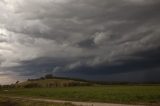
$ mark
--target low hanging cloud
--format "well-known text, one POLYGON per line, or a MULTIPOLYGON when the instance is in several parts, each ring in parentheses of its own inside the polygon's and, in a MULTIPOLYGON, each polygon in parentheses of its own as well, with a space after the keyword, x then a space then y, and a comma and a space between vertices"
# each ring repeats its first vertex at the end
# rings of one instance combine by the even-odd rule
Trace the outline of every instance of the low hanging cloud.
MULTIPOLYGON (((157 54, 159 51, 160 44, 159 42, 160 38, 159 23, 160 16, 158 12, 160 8, 160 2, 151 0, 103 0, 99 1, 95 0, 33 0, 0 0, 0 66, 1 72, 9 74, 8 71, 13 73, 18 76, 27 78, 31 76, 35 77, 42 76, 47 73, 53 73, 57 75, 64 76, 98 79, 102 75, 111 79, 102 78, 102 80, 133 80, 128 77, 122 78, 127 75, 131 76, 140 72, 142 77, 138 81, 148 81, 148 78, 152 79, 157 73, 159 74, 158 70, 160 69, 159 64, 159 56, 156 54, 157 58, 148 58, 147 54, 151 54, 153 49, 157 54), (144 72, 152 73, 151 77, 143 77, 144 72), (153 60, 153 63, 148 62, 149 63, 144 62, 153 60), (135 62, 139 63, 141 65, 135 65, 135 62), (158 64, 156 67, 152 64, 154 63, 158 64), (149 64, 150 68, 146 68, 149 64)), ((158 78, 154 78, 154 81, 160 81, 158 78)))

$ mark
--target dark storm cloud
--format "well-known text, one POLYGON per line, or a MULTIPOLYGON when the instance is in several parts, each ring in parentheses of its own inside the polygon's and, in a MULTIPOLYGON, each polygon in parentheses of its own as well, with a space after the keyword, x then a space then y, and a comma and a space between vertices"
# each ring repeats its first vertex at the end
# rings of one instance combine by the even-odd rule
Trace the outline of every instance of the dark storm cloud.
MULTIPOLYGON (((109 74, 120 73, 136 71, 141 71, 150 70, 152 73, 152 70, 159 68, 160 60, 160 55, 159 57, 160 52, 160 48, 156 48, 156 49, 151 50, 138 53, 131 55, 130 58, 126 58, 125 60, 119 60, 115 62, 117 62, 120 64, 113 64, 106 66, 106 64, 104 63, 99 66, 96 67, 91 70, 93 70, 92 73, 89 72, 90 69, 87 69, 87 66, 85 69, 89 71, 83 71, 85 72, 83 73, 90 74, 88 73, 92 74, 96 74, 94 75, 101 74, 99 75, 103 74, 107 74, 105 75, 109 74), (102 73, 98 73, 100 72, 97 70, 101 70, 102 73)), ((81 71, 83 68, 82 66, 82 69, 78 69, 81 73, 81 71)))
POLYGON ((146 81, 153 82, 159 82, 160 80, 159 76, 160 72, 159 73, 160 66, 159 68, 160 60, 160 55, 159 57, 160 52, 160 48, 155 48, 155 49, 147 51, 136 53, 130 56, 132 57, 132 58, 125 60, 119 60, 120 64, 112 63, 114 64, 108 65, 108 66, 104 63, 100 65, 95 67, 83 66, 73 69, 72 69, 68 72, 58 72, 56 73, 64 76, 66 75, 70 77, 74 77, 75 76, 81 78, 96 80, 116 81, 121 81, 144 82, 148 82, 146 81))
MULTIPOLYGON (((96 79, 95 75, 108 75, 113 76, 113 80, 116 76, 118 80, 122 78, 122 76, 128 75, 129 76, 138 73, 142 76, 145 72, 149 73, 156 72, 151 76, 153 77, 156 73, 159 74, 159 48, 160 32, 159 30, 160 26, 159 22, 160 16, 158 13, 160 9, 160 2, 151 0, 100 0, 102 1, 94 0, 29 0, 4 0, 0 2, 0 42, 0 67, 6 70, 11 70, 15 73, 19 74, 19 76, 31 76, 29 75, 39 76, 48 73, 59 73, 67 75, 75 76, 79 74, 83 76, 88 75, 94 76, 96 79)), ((145 78, 152 78, 150 76, 140 79, 144 81, 145 78)))

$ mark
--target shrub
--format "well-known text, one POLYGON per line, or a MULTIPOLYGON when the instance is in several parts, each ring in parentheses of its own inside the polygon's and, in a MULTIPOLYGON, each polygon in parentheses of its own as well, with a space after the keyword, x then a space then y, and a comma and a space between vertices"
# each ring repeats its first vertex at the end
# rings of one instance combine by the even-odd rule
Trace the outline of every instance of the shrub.
POLYGON ((46 74, 44 78, 46 79, 50 79, 54 78, 52 74, 47 74, 47 76, 46 74))
POLYGON ((36 83, 29 83, 25 85, 24 84, 24 88, 37 88, 42 87, 40 84, 36 83))

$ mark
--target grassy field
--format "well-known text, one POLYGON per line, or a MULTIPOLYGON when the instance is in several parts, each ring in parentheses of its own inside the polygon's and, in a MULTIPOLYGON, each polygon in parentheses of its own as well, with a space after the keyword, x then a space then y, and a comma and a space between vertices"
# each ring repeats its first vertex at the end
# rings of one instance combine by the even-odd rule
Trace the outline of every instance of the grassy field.
POLYGON ((12 99, 14 98, 10 99, 12 98, 0 97, 0 106, 75 106, 69 103, 63 103, 65 104, 57 103, 53 103, 43 102, 35 101, 20 99, 12 99))
POLYGON ((0 92, 1 95, 6 95, 21 96, 36 97, 47 98, 65 100, 78 101, 82 101, 101 102, 120 103, 126 103, 141 104, 155 103, 159 103, 160 101, 160 86, 124 86, 113 85, 111 86, 97 86, 79 87, 67 87, 49 88, 33 88, 27 89, 22 88, 16 89, 8 89, 8 91, 1 89, 0 92))

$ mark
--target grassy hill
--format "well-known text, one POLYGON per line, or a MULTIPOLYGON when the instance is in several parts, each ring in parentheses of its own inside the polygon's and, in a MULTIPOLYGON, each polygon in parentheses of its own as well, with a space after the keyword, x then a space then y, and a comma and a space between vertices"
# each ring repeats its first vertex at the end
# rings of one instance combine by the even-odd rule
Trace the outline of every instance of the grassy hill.
POLYGON ((35 88, 35 87, 39 88, 43 88, 47 87, 48 88, 59 87, 63 87, 78 86, 87 86, 92 85, 92 84, 88 82, 75 80, 60 78, 51 78, 47 79, 36 79, 28 80, 24 82, 15 84, 16 87, 21 88, 35 88))

